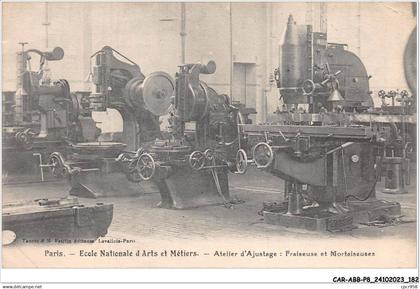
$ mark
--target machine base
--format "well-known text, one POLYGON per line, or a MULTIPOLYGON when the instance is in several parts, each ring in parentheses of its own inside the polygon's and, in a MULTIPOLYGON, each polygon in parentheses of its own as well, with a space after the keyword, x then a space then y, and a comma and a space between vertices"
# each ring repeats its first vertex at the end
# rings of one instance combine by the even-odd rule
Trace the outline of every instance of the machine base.
POLYGON ((161 202, 157 205, 163 208, 182 209, 192 208, 211 205, 223 204, 230 201, 227 172, 219 172, 217 173, 223 198, 218 191, 212 175, 210 171, 194 171, 188 168, 177 170, 167 178, 159 179, 155 181, 159 189, 161 196, 161 202))
POLYGON ((263 211, 264 221, 269 224, 308 230, 315 231, 328 231, 333 232, 350 230, 354 228, 356 223, 368 223, 380 219, 381 217, 400 216, 401 214, 401 208, 399 203, 393 202, 388 202, 374 199, 363 202, 348 202, 349 212, 336 214, 317 208, 312 208, 303 210, 303 214, 297 215, 287 214, 287 204, 277 209, 271 208, 264 208, 263 211))
POLYGON ((405 186, 409 184, 410 175, 409 170, 410 172, 409 166, 410 167, 409 159, 400 157, 384 157, 383 160, 383 164, 382 164, 385 168, 384 174, 385 178, 385 187, 382 192, 386 194, 404 194, 408 193, 407 189, 405 186))
POLYGON ((129 181, 123 173, 116 172, 114 173, 86 172, 82 172, 69 178, 71 187, 70 191, 70 195, 87 198, 114 197, 138 196, 147 193, 159 192, 155 185, 149 182, 135 183, 129 181))
POLYGON ((2 222, 2 230, 8 232, 8 236, 13 235, 14 239, 7 241, 3 240, 3 244, 9 244, 19 240, 25 239, 36 243, 44 241, 48 239, 69 240, 79 239, 95 241, 99 236, 105 236, 111 223, 113 216, 113 205, 100 203, 89 205, 80 204, 76 198, 64 198, 66 199, 50 200, 46 199, 22 202, 11 203, 3 205, 2 222))

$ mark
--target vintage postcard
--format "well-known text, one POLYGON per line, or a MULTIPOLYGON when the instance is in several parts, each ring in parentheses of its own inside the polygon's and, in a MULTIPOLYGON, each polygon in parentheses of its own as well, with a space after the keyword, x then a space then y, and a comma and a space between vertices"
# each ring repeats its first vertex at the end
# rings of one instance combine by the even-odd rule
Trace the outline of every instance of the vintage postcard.
MULTIPOLYGON (((284 2, 266 3, 212 2, 129 3, 117 2, 2 2, 2 268, 416 268, 417 252, 417 144, 417 7, 416 2, 284 2)), ((409 276, 402 280, 371 280, 375 282, 418 282, 418 276, 409 276)))

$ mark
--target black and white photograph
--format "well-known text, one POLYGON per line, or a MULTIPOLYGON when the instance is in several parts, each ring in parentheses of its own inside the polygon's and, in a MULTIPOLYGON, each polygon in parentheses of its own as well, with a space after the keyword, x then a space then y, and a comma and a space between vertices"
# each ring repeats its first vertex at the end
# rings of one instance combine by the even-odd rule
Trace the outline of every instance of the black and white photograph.
MULTIPOLYGON (((5 2, 2 6, 2 268, 71 268, 75 269, 136 268, 336 269, 340 268, 417 269, 417 2, 5 2)), ((371 278, 370 282, 418 283, 418 274, 387 281, 371 278)))

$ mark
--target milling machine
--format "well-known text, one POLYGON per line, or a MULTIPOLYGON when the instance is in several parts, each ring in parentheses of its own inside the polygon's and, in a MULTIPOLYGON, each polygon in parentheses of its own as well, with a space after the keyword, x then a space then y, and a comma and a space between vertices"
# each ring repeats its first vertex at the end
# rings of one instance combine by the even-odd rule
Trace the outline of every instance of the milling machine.
MULTIPOLYGON (((25 43, 21 43, 23 50, 17 53, 17 88, 15 93, 3 93, 3 183, 23 182, 40 180, 40 174, 38 165, 54 151, 64 153, 69 143, 73 142, 94 140, 99 134, 94 121, 81 105, 83 95, 70 92, 70 86, 64 78, 53 82, 48 64, 49 61, 59 61, 65 56, 62 48, 58 47, 46 52, 35 49, 24 50, 25 43), (40 63, 38 71, 32 71, 30 61, 33 55, 39 55, 40 63)), ((44 181, 44 175, 41 169, 41 180, 44 181)))
POLYGON ((237 122, 240 115, 239 109, 230 103, 230 99, 227 95, 219 94, 200 79, 200 74, 213 74, 217 68, 214 61, 210 61, 207 65, 199 64, 187 64, 181 66, 175 78, 175 96, 169 120, 169 136, 155 141, 151 146, 141 148, 137 156, 120 155, 120 159, 135 164, 136 172, 142 180, 151 180, 158 186, 161 196, 160 207, 180 209, 216 204, 224 204, 229 207, 232 202, 229 192, 228 181, 228 170, 235 171, 234 158, 238 143, 237 130, 237 122))
POLYGON ((109 46, 105 46, 93 55, 94 61, 92 76, 92 81, 94 85, 94 90, 89 97, 90 107, 90 111, 105 111, 110 108, 115 109, 120 113, 123 120, 123 126, 122 137, 118 140, 125 144, 128 151, 135 151, 144 143, 152 141, 161 136, 159 117, 168 113, 170 103, 170 99, 174 90, 174 85, 172 77, 164 72, 154 72, 146 77, 141 71, 140 67, 131 60, 109 46), (119 60, 115 55, 125 60, 126 62, 119 60))
POLYGON ((137 195, 153 189, 149 186, 137 184, 139 180, 137 174, 133 173, 133 164, 116 158, 122 153, 129 156, 137 156, 139 147, 144 146, 161 136, 159 116, 167 113, 174 88, 173 80, 169 75, 163 72, 155 72, 146 77, 141 71, 139 66, 123 55, 109 46, 105 46, 93 55, 92 80, 95 90, 88 96, 89 112, 105 111, 110 108, 118 110, 123 120, 123 131, 119 134, 101 135, 96 142, 83 142, 71 144, 67 158, 56 152, 51 155, 49 164, 45 165, 51 167, 55 176, 68 178, 71 186, 70 192, 72 195, 88 197, 137 195), (127 173, 134 182, 126 182, 125 173, 127 173))
MULTIPOLYGON (((252 164, 285 180, 285 202, 265 203, 262 212, 267 223, 312 230, 335 231, 351 229, 355 223, 375 221, 379 218, 400 216, 401 211, 399 203, 376 200, 376 184, 381 178, 383 164, 391 152, 394 157, 397 152, 401 155, 405 166, 409 143, 405 133, 401 139, 401 130, 408 123, 415 124, 415 117, 411 114, 394 114, 373 108, 372 93, 369 89, 369 77, 361 60, 353 53, 345 49, 346 45, 327 42, 327 35, 323 33, 313 32, 311 26, 297 25, 290 14, 284 41, 281 47, 281 65, 275 72, 275 78, 284 104, 270 119, 268 124, 259 125, 239 124, 241 148, 237 153, 237 170, 244 174, 248 165, 252 164), (252 155, 252 159, 248 159, 248 155, 252 155)), ((404 91, 400 96, 403 103, 410 98, 404 91)), ((408 181, 407 169, 399 171, 404 173, 403 183, 408 181)))
MULTIPOLYGON (((70 92, 70 87, 67 81, 63 79, 52 82, 48 65, 48 61, 57 61, 63 59, 64 51, 59 46, 50 51, 45 52, 35 49, 24 50, 24 43, 22 43, 22 51, 17 53, 17 89, 15 93, 5 93, 3 101, 3 184, 18 182, 19 184, 30 181, 39 181, 39 166, 41 166, 41 181, 44 181, 43 168, 47 166, 54 170, 53 166, 43 164, 42 161, 52 154, 66 155, 69 148, 75 143, 95 140, 99 136, 99 131, 89 112, 83 105, 86 101, 83 94, 70 92), (40 66, 38 71, 31 71, 30 61, 33 54, 40 56, 40 66)), ((60 199, 45 199, 11 201, 3 197, 2 216, 2 225, 3 245, 15 244, 24 239, 40 243, 48 239, 52 240, 57 239, 64 240, 81 239, 93 241, 106 234, 113 217, 113 205, 100 203, 92 204, 81 204, 77 198, 67 197, 60 199)))

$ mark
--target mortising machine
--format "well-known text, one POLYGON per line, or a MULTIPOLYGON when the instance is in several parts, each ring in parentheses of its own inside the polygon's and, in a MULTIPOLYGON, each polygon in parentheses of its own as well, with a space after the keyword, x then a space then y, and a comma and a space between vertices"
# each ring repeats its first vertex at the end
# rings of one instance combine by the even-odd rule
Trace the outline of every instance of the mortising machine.
POLYGON ((126 175, 136 183, 140 180, 134 170, 133 163, 123 161, 116 158, 122 153, 128 156, 135 156, 139 154, 137 150, 140 145, 153 141, 161 135, 160 129, 159 116, 167 113, 174 87, 172 78, 164 72, 156 72, 146 77, 141 71, 138 65, 111 47, 106 46, 93 55, 94 62, 92 74, 92 81, 95 89, 88 97, 88 108, 89 112, 105 111, 109 108, 119 110, 123 120, 123 130, 121 135, 113 134, 102 136, 95 142, 83 142, 71 144, 67 158, 56 152, 51 155, 49 164, 43 166, 50 167, 56 176, 68 178, 71 186, 70 194, 86 197, 139 195, 146 189, 133 182, 127 182, 126 175))

